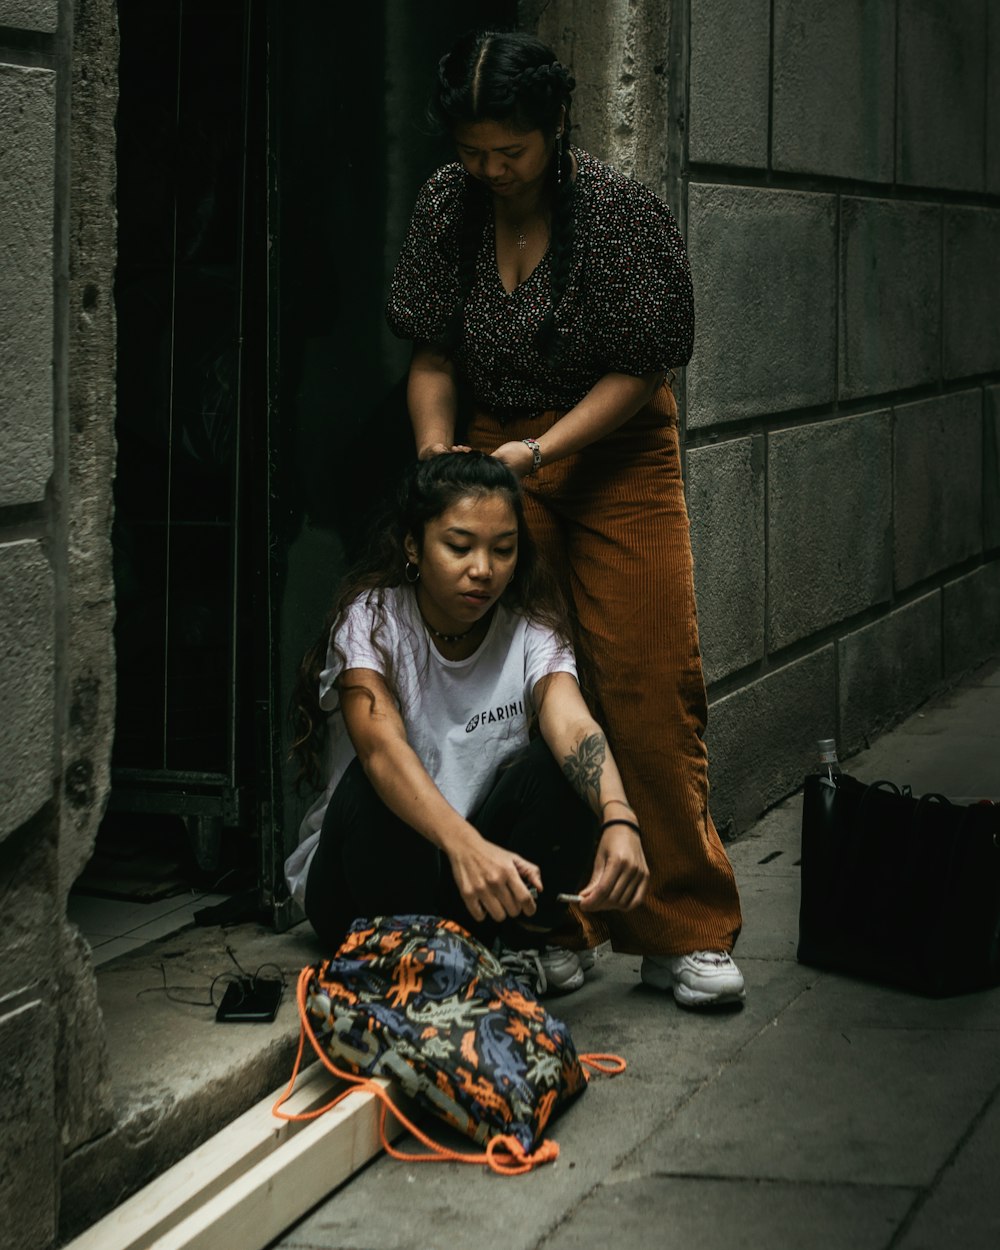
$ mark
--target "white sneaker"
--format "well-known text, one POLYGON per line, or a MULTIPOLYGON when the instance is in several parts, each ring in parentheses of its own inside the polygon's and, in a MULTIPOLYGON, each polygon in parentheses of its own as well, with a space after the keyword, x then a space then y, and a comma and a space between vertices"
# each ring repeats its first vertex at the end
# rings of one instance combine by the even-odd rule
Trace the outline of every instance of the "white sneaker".
POLYGON ((539 960, 544 971, 549 990, 554 992, 569 993, 581 988, 584 983, 584 969, 581 953, 555 946, 546 946, 539 954, 539 960))
POLYGON ((494 952, 503 968, 540 997, 555 993, 569 993, 581 988, 584 982, 584 971, 577 953, 563 948, 548 946, 542 949, 525 949, 515 950, 505 947, 498 941, 494 947, 494 952))
POLYGON ((677 1002, 684 1007, 700 1007, 744 1001, 746 996, 743 975, 729 954, 721 951, 695 951, 681 956, 644 956, 640 974, 643 983, 662 990, 671 990, 677 1002))

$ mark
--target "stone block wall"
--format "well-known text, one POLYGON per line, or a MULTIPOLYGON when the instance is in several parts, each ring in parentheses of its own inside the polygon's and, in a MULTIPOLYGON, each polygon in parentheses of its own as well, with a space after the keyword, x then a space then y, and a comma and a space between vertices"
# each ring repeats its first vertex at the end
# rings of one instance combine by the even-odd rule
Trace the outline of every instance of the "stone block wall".
POLYGON ((58 1239, 60 1170, 65 1155, 106 1129, 112 1117, 104 1037, 88 949, 66 922, 66 894, 90 853, 104 801, 113 712, 110 504, 113 473, 114 339, 111 293, 114 258, 114 107, 116 76, 113 0, 76 5, 70 0, 0 0, 0 446, 0 839, 0 1049, 4 1055, 0 1144, 0 1227, 9 1250, 43 1250, 58 1239))
POLYGON ((834 735, 848 755, 951 679, 1000 648, 996 385, 1000 363, 1000 203, 997 197, 996 112, 1000 58, 987 42, 997 9, 983 0, 846 0, 833 7, 822 0, 690 0, 684 55, 689 66, 687 110, 671 119, 698 303, 697 339, 686 387, 688 479, 704 653, 712 703, 709 733, 716 819, 734 832, 800 782, 818 737, 834 735), (761 444, 763 468, 737 484, 718 468, 739 457, 749 439, 761 444), (764 630, 754 589, 762 569, 765 592, 764 630))
POLYGON ((49 549, 56 524, 48 488, 54 470, 53 342, 57 60, 24 51, 42 39, 52 42, 53 5, 30 14, 28 4, 0 4, 0 21, 24 21, 25 40, 0 38, 0 251, 0 441, 0 675, 5 709, 0 722, 0 895, 5 901, 0 940, 3 956, 0 978, 0 1043, 4 1054, 0 1143, 0 1225, 13 1235, 17 1248, 49 1245, 55 1232, 57 1134, 56 1129, 51 966, 56 947, 54 916, 58 807, 53 795, 56 749, 56 577, 49 549), (22 1201, 25 1191, 37 1196, 29 1209, 22 1201))
POLYGON ((815 739, 833 735, 848 755, 947 682, 1000 649, 1000 7, 987 0, 643 0, 530 0, 521 15, 575 69, 580 143, 666 196, 686 233, 696 285, 696 352, 679 385, 686 428, 686 470, 704 661, 711 703, 709 737, 715 821, 732 835, 797 786, 813 761, 815 739))

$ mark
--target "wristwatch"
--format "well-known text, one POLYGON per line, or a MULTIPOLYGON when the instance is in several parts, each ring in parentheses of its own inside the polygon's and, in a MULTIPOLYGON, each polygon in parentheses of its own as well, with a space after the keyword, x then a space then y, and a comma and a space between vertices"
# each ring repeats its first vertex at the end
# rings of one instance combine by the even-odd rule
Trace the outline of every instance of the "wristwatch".
POLYGON ((542 452, 539 443, 535 440, 531 438, 525 438, 521 440, 531 451, 533 456, 532 468, 529 471, 528 476, 535 474, 541 466, 542 460, 542 452))

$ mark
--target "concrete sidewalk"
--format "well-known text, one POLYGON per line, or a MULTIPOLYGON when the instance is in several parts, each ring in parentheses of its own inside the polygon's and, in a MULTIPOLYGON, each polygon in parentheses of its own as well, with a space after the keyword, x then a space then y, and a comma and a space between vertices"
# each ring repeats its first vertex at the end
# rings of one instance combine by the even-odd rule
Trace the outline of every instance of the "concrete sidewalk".
MULTIPOLYGON (((276 1243, 284 1250, 463 1250, 496 1245, 507 1250, 675 1246, 690 1250, 732 1250, 736 1247, 934 1250, 995 1250, 1000 1243, 1000 990, 937 1002, 809 969, 796 963, 800 799, 795 796, 770 813, 730 849, 744 899, 745 925, 736 953, 748 981, 748 1002, 742 1011, 701 1015, 678 1010, 671 998, 638 986, 638 958, 603 954, 584 990, 551 1005, 570 1024, 579 1050, 613 1050, 628 1058, 628 1071, 616 1079, 595 1078, 586 1096, 552 1127, 562 1152, 557 1162, 521 1179, 502 1179, 472 1167, 402 1164, 382 1156, 276 1243)), ((864 780, 888 779, 956 797, 1000 797, 1000 663, 982 669, 851 761, 847 770, 864 780)))

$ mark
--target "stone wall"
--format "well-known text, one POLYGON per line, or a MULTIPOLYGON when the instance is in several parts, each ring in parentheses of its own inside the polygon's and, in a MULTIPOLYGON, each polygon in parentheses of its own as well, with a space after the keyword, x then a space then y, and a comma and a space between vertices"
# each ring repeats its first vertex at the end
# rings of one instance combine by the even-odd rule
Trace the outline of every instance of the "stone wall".
POLYGON ((581 143, 664 193, 686 231, 695 281, 698 321, 695 354, 680 387, 686 422, 686 466, 705 665, 712 704, 709 733, 715 819, 731 835, 802 782, 818 737, 836 736, 845 756, 909 712, 936 689, 1000 648, 1000 8, 984 0, 704 0, 670 4, 664 0, 522 3, 522 17, 571 63, 577 76, 581 143))
POLYGON ((56 1236, 62 1157, 106 1128, 111 1115, 102 1026, 87 947, 65 921, 65 894, 89 855, 105 797, 112 711, 110 526, 114 373, 112 304, 115 49, 112 0, 78 6, 84 15, 76 30, 71 0, 0 0, 0 346, 0 682, 4 703, 0 739, 0 1047, 4 1056, 0 1118, 0 1222, 10 1250, 49 1246, 56 1236))

